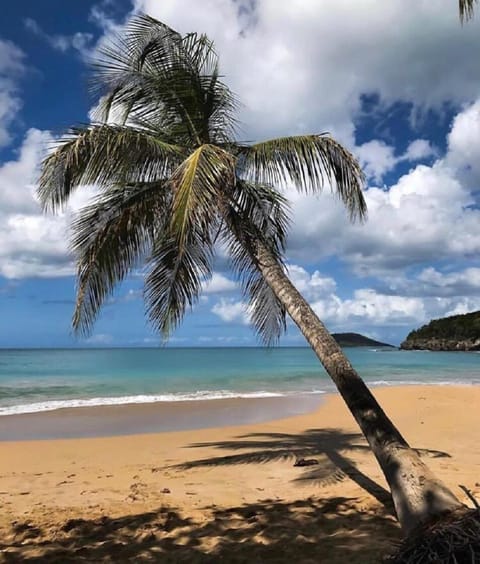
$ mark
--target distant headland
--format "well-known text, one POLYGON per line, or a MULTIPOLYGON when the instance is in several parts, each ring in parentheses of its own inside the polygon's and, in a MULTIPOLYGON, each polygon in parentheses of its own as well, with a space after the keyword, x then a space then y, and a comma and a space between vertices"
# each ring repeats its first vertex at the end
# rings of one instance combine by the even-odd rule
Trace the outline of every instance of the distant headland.
POLYGON ((400 348, 406 350, 458 351, 480 351, 480 311, 465 314, 452 316, 434 320, 418 329, 410 332, 405 341, 401 343, 400 348))
POLYGON ((332 335, 337 342, 341 347, 362 347, 366 346, 381 347, 385 347, 394 348, 392 345, 380 342, 369 338, 357 333, 333 333, 332 335))

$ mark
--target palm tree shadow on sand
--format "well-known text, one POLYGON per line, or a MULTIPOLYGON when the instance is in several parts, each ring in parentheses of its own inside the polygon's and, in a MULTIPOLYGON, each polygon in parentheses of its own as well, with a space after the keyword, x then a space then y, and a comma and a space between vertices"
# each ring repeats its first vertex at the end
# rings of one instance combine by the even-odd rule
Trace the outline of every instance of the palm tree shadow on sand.
MULTIPOLYGON (((294 461, 302 459, 315 459, 319 463, 299 469, 299 476, 293 480, 300 485, 315 484, 321 486, 343 481, 349 478, 383 505, 387 512, 394 514, 393 502, 389 491, 361 471, 347 454, 370 453, 370 448, 360 433, 346 433, 337 429, 310 429, 298 434, 278 433, 254 433, 238 436, 235 440, 188 444, 188 448, 213 448, 230 451, 244 451, 237 454, 199 459, 173 466, 173 468, 186 470, 196 468, 231 465, 254 464, 265 464, 276 461, 294 461)), ((450 457, 449 453, 428 449, 415 449, 420 455, 432 457, 450 457)))
MULTIPOLYGON (((340 496, 324 498, 313 496, 292 501, 265 499, 230 508, 211 506, 202 508, 202 517, 199 521, 173 506, 165 506, 149 512, 132 514, 114 518, 106 516, 94 519, 71 519, 43 530, 29 522, 13 524, 12 530, 0 535, 0 562, 66 563, 71 562, 120 562, 203 563, 226 562, 232 563, 263 562, 279 563, 292 562, 312 563, 319 562, 361 564, 380 562, 382 557, 391 552, 402 535, 393 514, 389 493, 357 468, 349 455, 370 451, 360 434, 347 433, 334 429, 311 429, 298 434, 274 433, 257 433, 240 436, 230 441, 191 444, 185 448, 215 447, 220 450, 242 452, 188 462, 168 468, 187 469, 232 465, 265 464, 280 460, 294 461, 299 458, 317 458, 318 465, 298 469, 299 475, 294 481, 300 485, 334 483, 350 478, 378 500, 382 505, 366 509, 360 499, 340 496)), ((448 457, 447 453, 429 450, 419 450, 423 456, 448 457)))

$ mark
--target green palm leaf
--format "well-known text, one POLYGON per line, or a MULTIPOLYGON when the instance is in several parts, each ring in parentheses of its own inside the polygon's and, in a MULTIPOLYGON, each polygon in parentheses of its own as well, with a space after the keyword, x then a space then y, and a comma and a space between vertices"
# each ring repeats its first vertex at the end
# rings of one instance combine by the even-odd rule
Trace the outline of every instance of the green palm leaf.
POLYGON ((180 147, 168 143, 144 131, 128 127, 101 124, 82 128, 75 128, 43 162, 41 175, 39 180, 38 195, 41 203, 45 209, 56 209, 65 204, 75 188, 81 185, 95 184, 104 187, 112 184, 142 182, 154 182, 168 175, 180 160, 182 151, 180 147))
POLYGON ((95 91, 101 98, 97 111, 98 119, 107 120, 115 109, 121 120, 132 119, 161 123, 164 132, 185 145, 198 145, 212 141, 224 142, 231 138, 236 123, 233 113, 236 108, 236 101, 230 90, 219 80, 218 59, 211 42, 205 35, 189 34, 185 38, 148 16, 137 16, 126 28, 124 35, 115 39, 101 50, 101 59, 96 63, 93 83, 95 91))
POLYGON ((145 278, 145 290, 144 295, 147 314, 153 328, 167 338, 182 320, 187 308, 192 307, 197 301, 201 291, 203 281, 212 277, 213 239, 209 232, 204 232, 194 226, 189 232, 180 249, 175 235, 166 228, 163 235, 156 240, 151 256, 148 262, 148 272, 145 278))
POLYGON ((287 202, 280 194, 267 186, 251 184, 245 181, 239 181, 235 187, 230 204, 226 209, 225 219, 226 225, 222 236, 226 240, 233 268, 239 279, 244 295, 248 300, 252 324, 264 342, 269 345, 277 342, 286 329, 286 311, 270 287, 265 281, 258 268, 257 249, 259 242, 270 251, 280 264, 282 264, 282 255, 285 247, 289 221, 287 202))
POLYGON ((274 186, 285 185, 291 181, 300 192, 315 193, 321 191, 326 184, 332 186, 347 208, 352 218, 364 218, 366 214, 366 206, 362 191, 364 183, 364 176, 354 156, 328 135, 308 135, 302 136, 279 138, 255 144, 251 146, 239 146, 239 174, 250 181, 274 186))
POLYGON ((171 65, 172 57, 182 40, 181 35, 162 23, 146 15, 141 15, 132 19, 121 33, 112 34, 107 43, 101 46, 97 57, 92 63, 93 73, 90 82, 91 91, 101 99, 97 110, 98 119, 109 120, 112 104, 122 102, 122 95, 127 97, 127 91, 130 90, 130 98, 134 100, 133 93, 137 93, 141 90, 143 74, 142 69, 146 75, 152 74, 157 75, 163 71, 171 65), (156 72, 152 72, 151 63, 152 58, 155 62, 156 72))
POLYGON ((212 145, 202 145, 191 154, 173 173, 170 178, 170 184, 173 195, 173 209, 171 221, 171 230, 175 235, 180 251, 184 247, 190 230, 198 228, 208 232, 208 226, 219 212, 219 204, 226 186, 234 186, 236 181, 235 174, 235 160, 232 155, 220 148, 212 145))
POLYGON ((235 181, 235 158, 221 148, 211 145, 202 145, 180 164, 170 177, 168 183, 172 199, 172 208, 169 224, 162 235, 156 241, 149 263, 149 272, 145 280, 145 298, 148 316, 154 327, 167 337, 183 318, 187 306, 191 308, 198 298, 204 280, 211 276, 214 239, 213 233, 218 231, 220 205, 226 188, 234 189, 235 181))
POLYGON ((157 233, 162 231, 168 222, 169 198, 163 183, 147 184, 112 188, 102 194, 91 204, 80 211, 72 226, 73 237, 72 248, 77 259, 77 299, 72 323, 75 333, 88 334, 102 305, 114 288, 149 252, 157 233))

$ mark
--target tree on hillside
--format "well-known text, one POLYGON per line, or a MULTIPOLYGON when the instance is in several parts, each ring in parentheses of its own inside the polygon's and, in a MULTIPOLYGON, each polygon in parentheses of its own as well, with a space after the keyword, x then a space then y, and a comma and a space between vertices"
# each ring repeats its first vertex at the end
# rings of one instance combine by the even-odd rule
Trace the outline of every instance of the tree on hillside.
POLYGON ((287 202, 276 188, 290 181, 300 192, 316 194, 329 184, 345 205, 352 219, 362 219, 367 211, 362 193, 364 178, 355 158, 328 134, 280 138, 252 144, 235 141, 235 97, 221 79, 214 47, 205 35, 190 34, 183 36, 144 14, 131 20, 122 36, 112 40, 95 63, 93 85, 99 100, 96 123, 73 129, 43 163, 38 193, 45 210, 61 209, 78 186, 92 184, 99 186, 99 196, 74 220, 72 247, 76 255, 78 283, 73 325, 76 332, 89 332, 105 299, 135 266, 147 264, 144 295, 148 317, 154 328, 166 336, 180 323, 187 308, 197 302, 203 282, 211 275, 215 244, 221 242, 229 251, 232 266, 250 304, 252 324, 267 343, 276 341, 284 330, 286 313, 297 324, 337 387, 367 439, 389 483, 399 521, 406 532, 443 514, 463 507, 451 491, 436 478, 393 425, 320 320, 288 278, 283 260, 289 220, 287 202))

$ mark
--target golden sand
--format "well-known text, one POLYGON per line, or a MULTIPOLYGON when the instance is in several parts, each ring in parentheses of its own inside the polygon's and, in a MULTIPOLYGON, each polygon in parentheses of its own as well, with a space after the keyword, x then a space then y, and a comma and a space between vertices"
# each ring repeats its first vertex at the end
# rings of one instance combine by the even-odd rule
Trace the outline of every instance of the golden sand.
MULTIPOLYGON (((223 428, 103 438, 7 442, 0 443, 0 562, 217 562, 362 563, 375 562, 400 536, 380 469, 338 395, 331 395, 315 412, 270 422, 223 428), (294 467, 295 458, 317 459, 318 465, 294 467)), ((428 464, 464 501, 468 499, 458 485, 463 485, 480 498, 480 387, 406 387, 375 389, 375 395, 412 446, 420 449, 428 464)))

